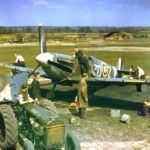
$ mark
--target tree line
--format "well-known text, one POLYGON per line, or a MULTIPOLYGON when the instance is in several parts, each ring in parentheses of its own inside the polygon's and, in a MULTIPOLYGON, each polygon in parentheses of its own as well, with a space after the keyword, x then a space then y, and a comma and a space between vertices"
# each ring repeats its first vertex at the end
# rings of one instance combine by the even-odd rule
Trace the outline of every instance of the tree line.
MULTIPOLYGON (((45 26, 43 27, 45 32, 48 33, 56 33, 65 32, 72 33, 70 32, 75 33, 103 33, 116 32, 120 31, 118 32, 125 32, 134 33, 138 32, 142 30, 143 31, 150 31, 150 27, 92 27, 88 26, 84 27, 53 27, 45 26)), ((30 26, 32 27, 6 27, 0 26, 0 34, 5 34, 22 33, 32 33, 36 32, 37 34, 38 28, 39 27, 30 26)))

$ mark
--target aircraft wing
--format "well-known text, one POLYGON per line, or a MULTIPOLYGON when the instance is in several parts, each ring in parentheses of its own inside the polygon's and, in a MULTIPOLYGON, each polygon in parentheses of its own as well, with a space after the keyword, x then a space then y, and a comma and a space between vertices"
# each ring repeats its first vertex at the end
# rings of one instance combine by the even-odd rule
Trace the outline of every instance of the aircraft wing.
MULTIPOLYGON (((30 68, 17 66, 10 64, 4 63, 0 63, 0 66, 12 69, 14 69, 18 70, 22 72, 27 72, 28 74, 32 73, 34 69, 30 68)), ((37 72, 39 72, 40 73, 42 77, 44 77, 48 78, 47 74, 43 71, 39 70, 34 71, 37 72)))
MULTIPOLYGON (((150 80, 146 79, 140 79, 124 78, 101 78, 95 77, 97 78, 93 77, 89 77, 87 80, 88 85, 89 84, 98 85, 102 84, 115 85, 130 85, 145 84, 150 84, 150 80)), ((79 79, 77 78, 70 78, 69 81, 71 81, 75 83, 78 83, 79 81, 79 79)))

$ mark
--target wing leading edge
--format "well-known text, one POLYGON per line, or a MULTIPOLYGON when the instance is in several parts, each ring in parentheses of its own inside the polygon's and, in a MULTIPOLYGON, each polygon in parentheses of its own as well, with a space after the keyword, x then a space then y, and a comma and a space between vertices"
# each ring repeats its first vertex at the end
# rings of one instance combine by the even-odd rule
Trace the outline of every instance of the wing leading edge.
MULTIPOLYGON (((32 72, 33 72, 34 69, 25 67, 21 67, 10 64, 4 63, 0 63, 0 66, 12 69, 15 69, 21 72, 25 72, 29 74, 32 72)), ((37 70, 35 71, 40 73, 42 77, 44 77, 48 78, 47 74, 43 71, 39 70, 37 70)))

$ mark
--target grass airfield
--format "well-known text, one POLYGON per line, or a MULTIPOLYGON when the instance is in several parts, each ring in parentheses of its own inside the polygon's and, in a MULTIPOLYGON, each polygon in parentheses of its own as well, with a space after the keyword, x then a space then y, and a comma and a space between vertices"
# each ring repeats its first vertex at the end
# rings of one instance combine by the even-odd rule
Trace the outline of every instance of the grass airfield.
MULTIPOLYGON (((143 101, 150 99, 150 89, 143 85, 143 93, 137 93, 134 86, 119 87, 117 86, 111 86, 104 89, 98 90, 90 100, 90 106, 87 112, 88 119, 84 120, 80 119, 74 111, 73 114, 77 119, 77 123, 72 125, 72 126, 77 132, 80 138, 82 147, 83 150, 87 150, 91 148, 93 150, 105 149, 114 150, 128 149, 132 150, 145 148, 147 150, 150 146, 149 139, 150 131, 150 125, 149 118, 145 118, 142 116, 138 115, 139 110, 143 101), (114 118, 110 117, 110 111, 113 109, 119 109, 122 115, 124 113, 131 115, 131 124, 125 124, 120 122, 120 118, 114 118)), ((112 65, 116 65, 119 56, 124 56, 124 68, 129 69, 132 64, 138 65, 144 69, 148 77, 150 74, 150 50, 145 51, 145 48, 150 48, 149 40, 137 39, 139 40, 110 41, 100 40, 84 42, 73 43, 72 45, 63 45, 55 44, 51 45, 50 46, 48 42, 47 51, 50 52, 56 52, 65 54, 72 55, 74 47, 74 45, 78 45, 79 48, 84 51, 85 54, 94 56, 112 65), (112 51, 116 46, 120 51, 112 51), (109 48, 105 51, 101 49, 107 47, 109 48), (130 47, 130 49, 121 51, 123 47, 123 49, 128 49, 126 48, 130 47), (140 50, 136 51, 136 48, 140 50)), ((20 44, 16 46, 10 45, 0 45, 0 62, 12 63, 14 60, 12 56, 14 52, 18 53, 24 56, 26 62, 26 66, 33 68, 37 65, 35 58, 39 53, 39 45, 30 45, 20 44)), ((55 101, 61 101, 70 102, 74 101, 74 97, 76 96, 76 86, 63 88, 59 85, 56 89, 56 94, 55 101)), ((7 73, 11 70, 1 67, 0 68, 0 73, 7 73)))
MULTIPOLYGON (((120 56, 123 56, 124 60, 124 68, 129 69, 132 64, 138 65, 142 67, 145 71, 147 76, 148 75, 150 74, 150 42, 149 44, 150 39, 148 38, 144 40, 142 39, 136 39, 116 41, 111 41, 99 39, 100 40, 93 40, 72 42, 51 42, 47 42, 47 51, 50 52, 56 52, 65 54, 70 55, 72 55, 74 47, 78 45, 79 49, 83 50, 85 54, 90 56, 91 55, 108 63, 112 65, 116 65, 117 61, 120 56)), ((40 49, 38 43, 34 43, 14 44, 9 44, 5 43, 7 44, 1 44, 0 47, 0 62, 3 62, 12 63, 14 60, 13 56, 12 56, 14 52, 18 53, 24 56, 26 62, 26 66, 34 68, 37 64, 35 58, 40 52, 40 49)))

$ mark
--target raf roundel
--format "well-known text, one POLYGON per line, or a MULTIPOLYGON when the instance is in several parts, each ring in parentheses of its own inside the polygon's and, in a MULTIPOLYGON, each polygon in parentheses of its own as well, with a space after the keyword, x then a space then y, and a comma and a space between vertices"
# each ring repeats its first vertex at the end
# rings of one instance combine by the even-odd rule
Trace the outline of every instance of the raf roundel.
POLYGON ((109 70, 106 64, 103 62, 102 65, 102 77, 106 78, 108 75, 109 74, 109 70))

